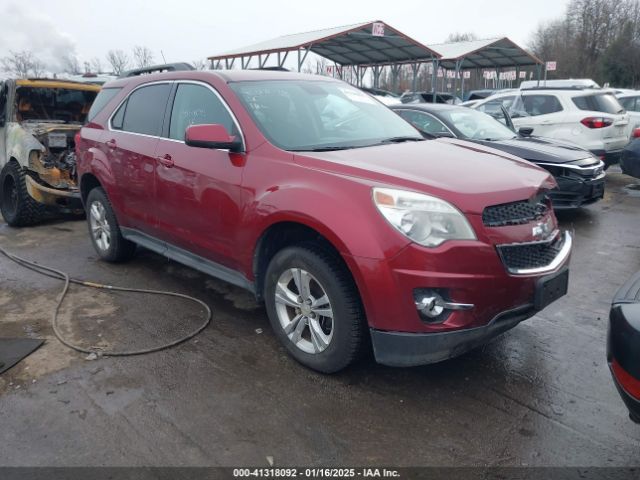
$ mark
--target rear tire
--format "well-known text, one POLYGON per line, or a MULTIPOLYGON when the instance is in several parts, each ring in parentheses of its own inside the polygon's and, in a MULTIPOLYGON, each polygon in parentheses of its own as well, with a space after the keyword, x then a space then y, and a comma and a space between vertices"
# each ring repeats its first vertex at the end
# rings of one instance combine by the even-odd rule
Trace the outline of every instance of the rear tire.
POLYGON ((362 352, 365 318, 360 297, 350 273, 342 261, 336 255, 314 245, 302 245, 283 249, 274 256, 266 271, 264 296, 269 319, 276 335, 291 356, 307 367, 323 373, 334 373, 347 367, 362 352))
POLYGON ((127 240, 123 237, 113 209, 104 190, 99 186, 90 191, 86 201, 87 217, 87 221, 91 240, 96 251, 102 260, 109 262, 115 263, 127 261, 134 255, 136 248, 136 244, 127 240))
POLYGON ((47 211, 46 206, 33 199, 28 193, 25 178, 26 174, 23 168, 15 161, 10 161, 3 169, 0 175, 0 211, 5 221, 12 227, 20 227, 32 225, 38 222, 46 215, 47 211))

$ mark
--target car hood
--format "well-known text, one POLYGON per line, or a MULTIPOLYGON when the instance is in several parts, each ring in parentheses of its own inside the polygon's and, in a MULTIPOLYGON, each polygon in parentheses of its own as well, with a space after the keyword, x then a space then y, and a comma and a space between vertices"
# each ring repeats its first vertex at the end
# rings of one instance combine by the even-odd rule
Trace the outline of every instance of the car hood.
POLYGON ((522 158, 532 162, 539 162, 563 164, 591 157, 591 153, 573 144, 561 142, 540 137, 517 137, 512 139, 496 141, 478 141, 478 143, 503 151, 522 158))
POLYGON ((529 199, 540 191, 555 188, 555 181, 547 171, 511 155, 474 143, 453 139, 438 139, 327 152, 300 153, 295 155, 295 161, 303 166, 330 172, 334 174, 362 178, 372 185, 403 188, 434 195, 452 203, 466 213, 479 214, 487 206, 529 199))

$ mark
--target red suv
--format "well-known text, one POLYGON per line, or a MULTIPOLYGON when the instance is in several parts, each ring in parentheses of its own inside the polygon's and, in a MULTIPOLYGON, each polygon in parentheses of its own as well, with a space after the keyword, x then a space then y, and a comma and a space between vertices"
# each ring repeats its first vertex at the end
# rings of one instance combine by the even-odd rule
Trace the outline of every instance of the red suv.
POLYGON ((119 80, 106 84, 94 103, 95 115, 77 136, 79 184, 93 243, 101 259, 113 262, 128 260, 138 245, 246 289, 265 302, 274 332, 291 355, 304 365, 323 372, 335 372, 347 366, 370 340, 378 363, 405 367, 445 360, 481 344, 522 321, 566 293, 572 237, 560 231, 545 194, 556 185, 549 173, 527 162, 488 148, 451 139, 426 140, 407 122, 367 94, 347 84, 329 78, 280 72, 257 71, 189 72, 157 74, 119 80))

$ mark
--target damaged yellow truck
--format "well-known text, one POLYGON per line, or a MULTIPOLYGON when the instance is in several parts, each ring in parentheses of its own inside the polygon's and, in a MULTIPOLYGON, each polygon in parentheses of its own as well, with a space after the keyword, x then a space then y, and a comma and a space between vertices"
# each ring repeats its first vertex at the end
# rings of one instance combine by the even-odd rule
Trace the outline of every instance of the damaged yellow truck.
POLYGON ((12 226, 25 226, 38 222, 46 213, 56 209, 67 211, 78 211, 82 209, 76 174, 75 135, 85 122, 100 86, 76 82, 42 79, 19 79, 0 82, 0 211, 5 221, 12 226))

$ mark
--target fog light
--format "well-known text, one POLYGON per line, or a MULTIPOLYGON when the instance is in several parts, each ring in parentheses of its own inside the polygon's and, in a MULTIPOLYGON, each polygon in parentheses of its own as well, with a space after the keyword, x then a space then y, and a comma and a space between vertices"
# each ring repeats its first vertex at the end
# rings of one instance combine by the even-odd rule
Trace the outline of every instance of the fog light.
POLYGON ((473 304, 454 303, 445 299, 441 293, 435 290, 427 289, 416 289, 414 292, 415 305, 420 314, 429 321, 444 320, 452 310, 467 310, 473 308, 473 304))

